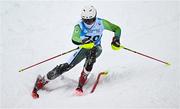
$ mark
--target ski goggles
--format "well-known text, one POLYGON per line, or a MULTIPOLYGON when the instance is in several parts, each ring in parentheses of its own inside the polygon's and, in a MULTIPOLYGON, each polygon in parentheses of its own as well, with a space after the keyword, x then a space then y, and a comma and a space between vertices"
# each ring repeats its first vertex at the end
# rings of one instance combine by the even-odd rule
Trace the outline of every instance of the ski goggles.
POLYGON ((82 19, 83 22, 89 25, 93 24, 95 22, 96 18, 95 16, 94 18, 90 19, 82 19))

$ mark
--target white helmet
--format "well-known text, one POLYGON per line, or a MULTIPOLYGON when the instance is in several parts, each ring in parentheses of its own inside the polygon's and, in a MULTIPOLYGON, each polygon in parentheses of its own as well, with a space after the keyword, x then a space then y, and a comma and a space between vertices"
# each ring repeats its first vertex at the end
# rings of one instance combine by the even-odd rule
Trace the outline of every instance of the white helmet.
POLYGON ((94 6, 90 5, 91 6, 86 6, 82 9, 81 14, 81 18, 84 19, 92 19, 96 17, 97 13, 96 8, 95 10, 94 6))

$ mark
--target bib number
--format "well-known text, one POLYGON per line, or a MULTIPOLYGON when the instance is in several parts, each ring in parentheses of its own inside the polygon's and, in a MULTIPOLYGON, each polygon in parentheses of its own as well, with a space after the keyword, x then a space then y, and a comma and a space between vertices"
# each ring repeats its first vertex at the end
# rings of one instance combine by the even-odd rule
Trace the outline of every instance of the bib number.
POLYGON ((92 36, 87 36, 86 34, 85 38, 86 37, 93 41, 94 42, 98 41, 100 39, 100 35, 92 36))

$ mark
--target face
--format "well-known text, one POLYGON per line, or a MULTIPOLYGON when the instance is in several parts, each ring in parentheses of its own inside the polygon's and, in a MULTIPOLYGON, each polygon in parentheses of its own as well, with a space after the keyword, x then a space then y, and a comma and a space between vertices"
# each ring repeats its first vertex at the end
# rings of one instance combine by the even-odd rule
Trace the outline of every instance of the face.
POLYGON ((91 18, 93 19, 82 19, 84 23, 88 24, 89 25, 93 24, 95 22, 96 18, 91 18))

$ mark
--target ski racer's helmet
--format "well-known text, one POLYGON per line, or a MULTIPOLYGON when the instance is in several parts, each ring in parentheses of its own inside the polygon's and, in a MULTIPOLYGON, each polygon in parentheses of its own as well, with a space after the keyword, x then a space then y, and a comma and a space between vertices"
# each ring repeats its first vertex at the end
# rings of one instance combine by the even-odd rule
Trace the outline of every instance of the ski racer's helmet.
POLYGON ((91 6, 86 6, 82 9, 81 13, 81 17, 84 23, 85 23, 89 25, 93 24, 95 22, 97 13, 96 8, 95 10, 94 6, 90 5, 91 6))

